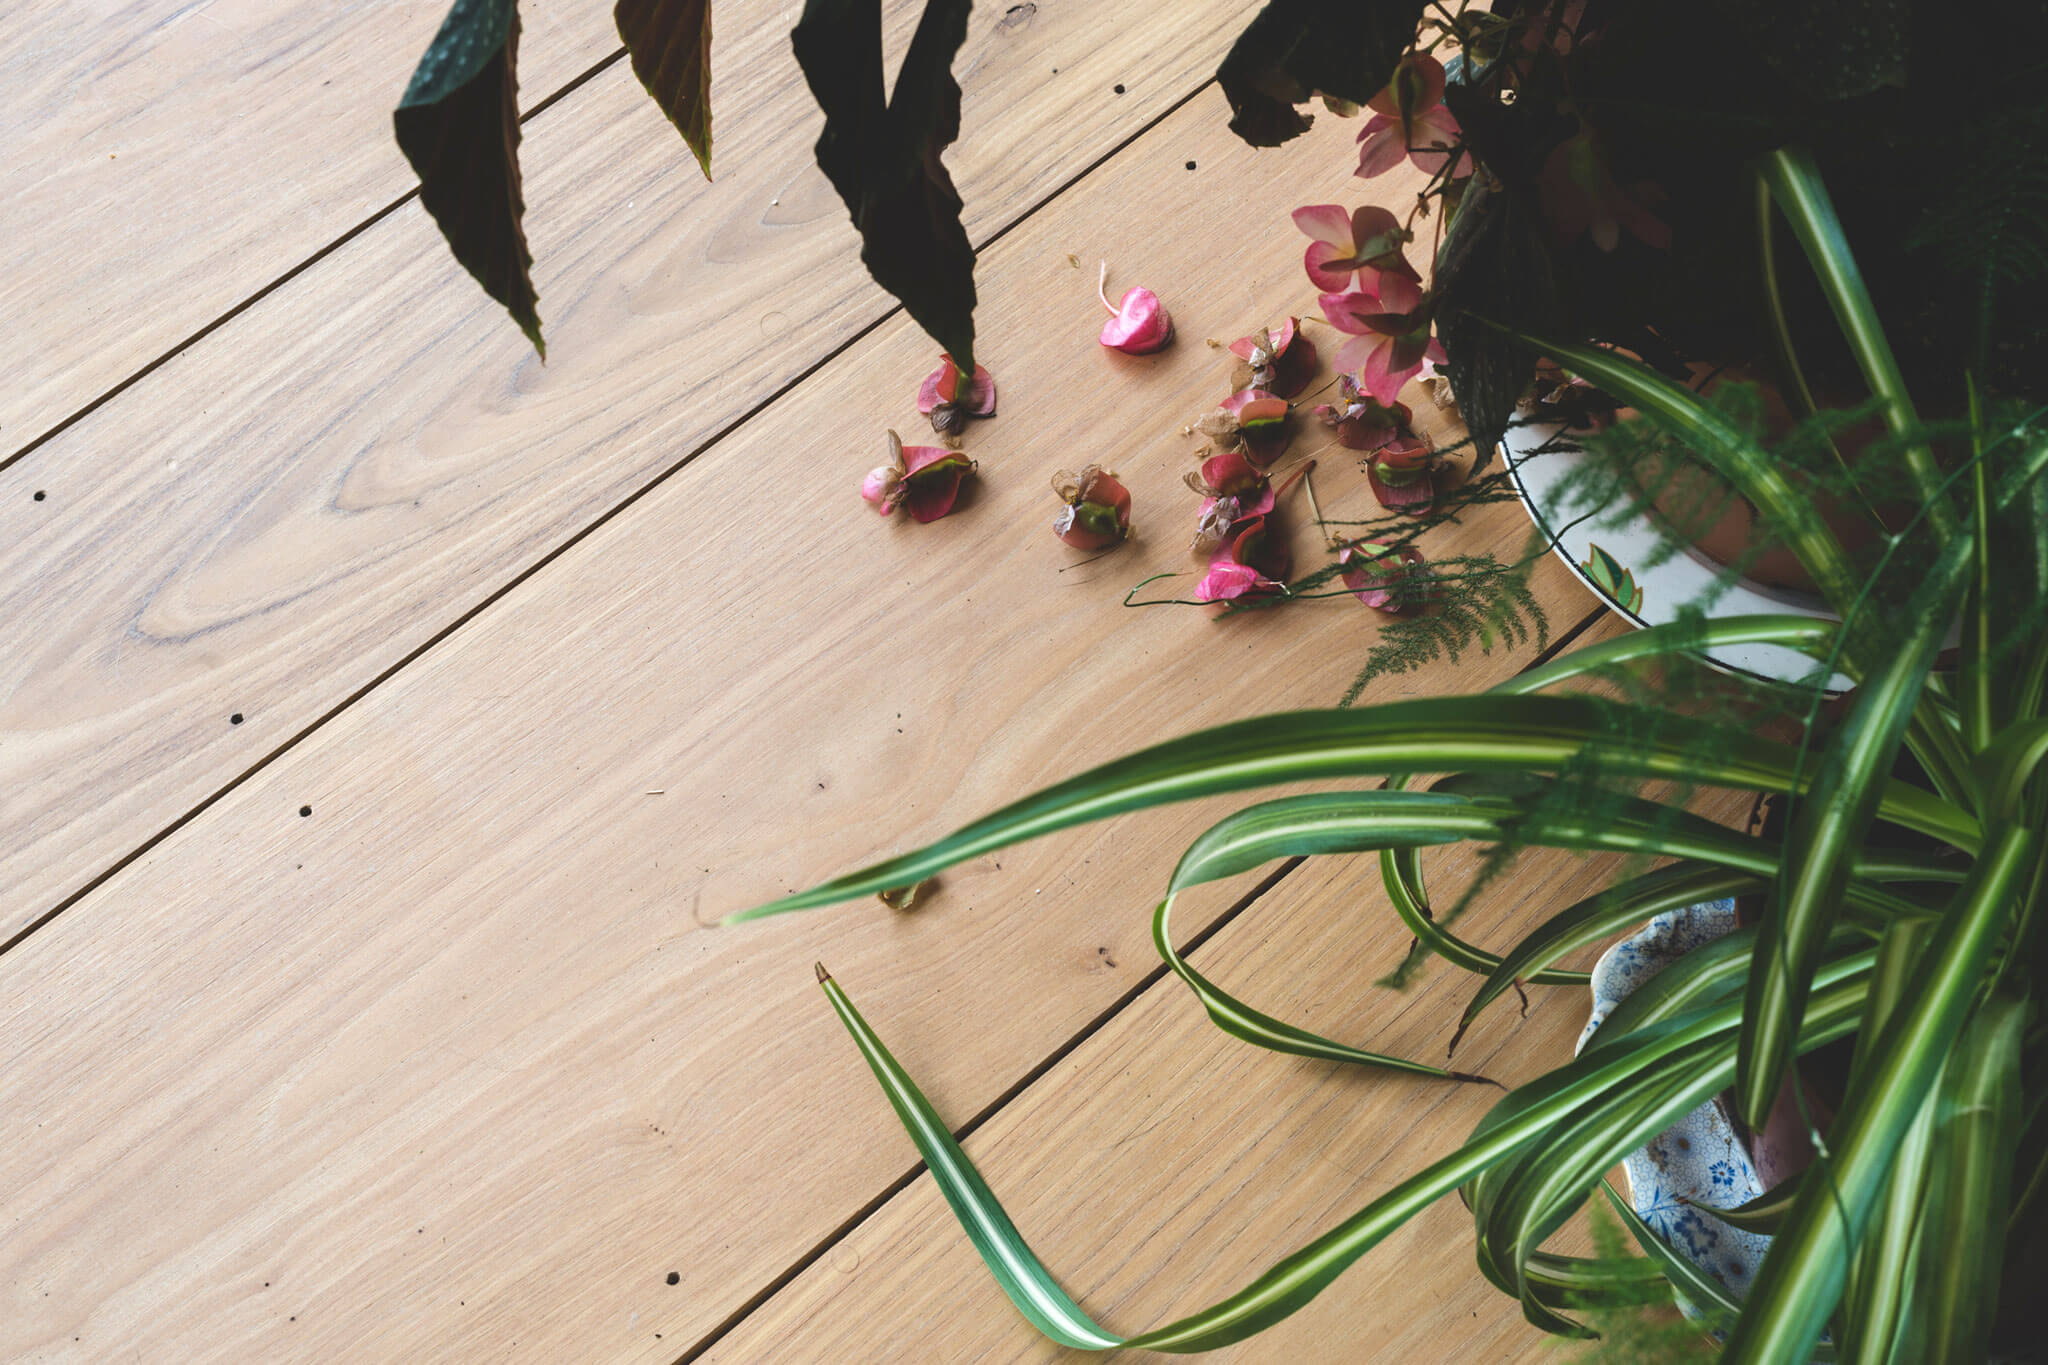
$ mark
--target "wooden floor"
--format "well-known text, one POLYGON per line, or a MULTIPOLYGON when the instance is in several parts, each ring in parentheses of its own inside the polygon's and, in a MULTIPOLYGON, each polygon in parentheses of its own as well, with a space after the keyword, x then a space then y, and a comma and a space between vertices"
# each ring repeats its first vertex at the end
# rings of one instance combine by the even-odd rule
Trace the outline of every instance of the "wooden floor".
MULTIPOLYGON (((966 132, 951 158, 981 255, 979 329, 1003 414, 970 434, 983 477, 965 509, 929 527, 877 520, 853 496, 891 425, 908 431, 933 347, 860 272, 846 217, 809 159, 818 121, 788 53, 789 4, 720 0, 715 66, 719 180, 708 186, 629 73, 600 0, 524 7, 524 160, 548 365, 448 259, 389 138, 389 113, 442 0, 132 0, 121 6, 14 0, 0 21, 0 1040, 0 1359, 45 1361, 933 1361, 1052 1358, 984 1274, 811 979, 825 959, 951 1121, 1047 1261, 1105 1322, 1134 1331, 1225 1293, 1463 1135, 1495 1092, 1361 1074, 1256 1052, 1218 1033, 1150 951, 1146 913, 1180 846, 1232 801, 1124 818, 964 867, 911 915, 859 906, 724 931, 706 921, 919 839, 1138 742, 1257 711, 1334 702, 1372 639, 1372 613, 1339 599, 1214 625, 1201 611, 1120 607, 1131 582, 1186 563, 1188 422, 1224 392, 1214 339, 1313 308, 1289 208, 1363 197, 1340 120, 1280 152, 1238 144, 1209 75, 1247 10, 1224 0, 1060 0, 978 9, 962 59, 966 132), (1053 468, 1115 465, 1136 492, 1139 542, 1086 568, 1048 534, 1053 468), (1156 359, 1102 353, 1094 265, 1165 294, 1182 340, 1156 359)), ((1441 968, 1407 994, 1371 985, 1405 947, 1368 860, 1329 860, 1207 889, 1178 918, 1199 968, 1275 1012, 1376 1048, 1436 1057, 1469 987, 1441 968)), ((1456 1205, 1435 1209, 1238 1359, 1425 1362, 1556 1359, 1476 1273, 1456 1205)), ((1565 1055, 1587 1002, 1564 989, 1488 1017, 1460 1061, 1512 1082, 1565 1055)), ((1469 923, 1498 942, 1583 890, 1592 868, 1536 863, 1469 923)), ((1382 684, 1371 698, 1484 686, 1529 664, 1533 643, 1382 684)), ((1547 560, 1533 580, 1555 635, 1610 629, 1580 586, 1547 560)), ((1496 506, 1438 541, 1444 550, 1520 546, 1518 513, 1496 506)), ((1333 517, 1369 506, 1355 462, 1325 459, 1317 487, 1333 517)), ((888 4, 897 45, 917 6, 888 4)))

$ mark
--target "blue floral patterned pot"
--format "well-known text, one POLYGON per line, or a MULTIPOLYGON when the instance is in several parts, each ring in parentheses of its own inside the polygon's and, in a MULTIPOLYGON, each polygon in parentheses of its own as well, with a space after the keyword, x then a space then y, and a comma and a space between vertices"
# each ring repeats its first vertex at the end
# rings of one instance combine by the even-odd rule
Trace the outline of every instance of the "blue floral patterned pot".
MULTIPOLYGON (((1700 1208, 1734 1208, 1766 1192, 1749 1150, 1718 1100, 1709 1100, 1623 1160, 1632 1205, 1639 1216, 1677 1252, 1726 1285, 1738 1297, 1747 1293, 1770 1242, 1767 1236, 1735 1229, 1702 1212, 1700 1208)), ((1737 928, 1735 902, 1723 900, 1678 909, 1653 918, 1644 929, 1608 948, 1590 974, 1594 1008, 1577 1046, 1580 1051, 1620 1001, 1678 957, 1737 928)), ((1699 1315, 1681 1299, 1680 1306, 1691 1316, 1699 1315)))

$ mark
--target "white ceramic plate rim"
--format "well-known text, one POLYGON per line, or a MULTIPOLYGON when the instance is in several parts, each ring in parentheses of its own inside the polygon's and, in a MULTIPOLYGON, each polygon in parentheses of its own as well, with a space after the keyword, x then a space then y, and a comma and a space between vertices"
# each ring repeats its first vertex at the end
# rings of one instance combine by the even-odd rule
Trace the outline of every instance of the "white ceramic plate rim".
MULTIPOLYGON (((1562 427, 1519 421, 1511 425, 1499 446, 1505 466, 1532 521, 1570 571, 1614 610, 1639 628, 1676 621, 1681 606, 1712 599, 1714 617, 1792 613, 1827 620, 1840 619, 1812 598, 1741 579, 1723 588, 1721 568, 1689 548, 1655 562, 1665 543, 1661 532, 1643 519, 1612 524, 1580 507, 1566 505, 1568 475, 1589 456, 1583 451, 1566 448, 1539 451, 1562 427), (1639 578, 1640 606, 1620 602, 1584 570, 1595 545, 1639 578)), ((1725 670, 1768 681, 1797 682, 1811 676, 1814 661, 1798 651, 1778 644, 1721 645, 1705 652, 1709 662, 1725 670)), ((1837 672, 1829 683, 1830 694, 1848 690, 1852 680, 1837 672)))

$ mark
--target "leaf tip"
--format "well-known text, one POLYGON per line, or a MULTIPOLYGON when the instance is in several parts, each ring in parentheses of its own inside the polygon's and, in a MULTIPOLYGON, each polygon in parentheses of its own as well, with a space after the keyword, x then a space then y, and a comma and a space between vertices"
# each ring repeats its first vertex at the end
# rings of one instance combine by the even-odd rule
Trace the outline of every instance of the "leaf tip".
POLYGON ((813 964, 818 983, 822 985, 833 980, 831 975, 821 960, 813 964))

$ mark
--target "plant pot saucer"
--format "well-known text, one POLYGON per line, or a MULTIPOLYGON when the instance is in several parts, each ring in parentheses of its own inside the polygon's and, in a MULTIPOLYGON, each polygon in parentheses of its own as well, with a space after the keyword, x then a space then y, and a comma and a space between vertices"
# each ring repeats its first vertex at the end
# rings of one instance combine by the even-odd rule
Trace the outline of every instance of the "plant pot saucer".
MULTIPOLYGON (((1540 534, 1575 575, 1623 617, 1639 628, 1675 621, 1682 607, 1698 604, 1715 618, 1757 614, 1794 614, 1837 620, 1814 596, 1742 578, 1691 549, 1671 550, 1666 531, 1643 514, 1617 520, 1588 504, 1582 484, 1589 455, 1572 447, 1547 448, 1561 429, 1544 423, 1512 423, 1499 448, 1518 495, 1540 534)), ((1810 677, 1815 665, 1805 654, 1778 644, 1716 646, 1704 654, 1710 663, 1725 670, 1769 681, 1794 682, 1810 677)), ((1828 681, 1829 694, 1848 690, 1851 680, 1838 672, 1828 681)))

